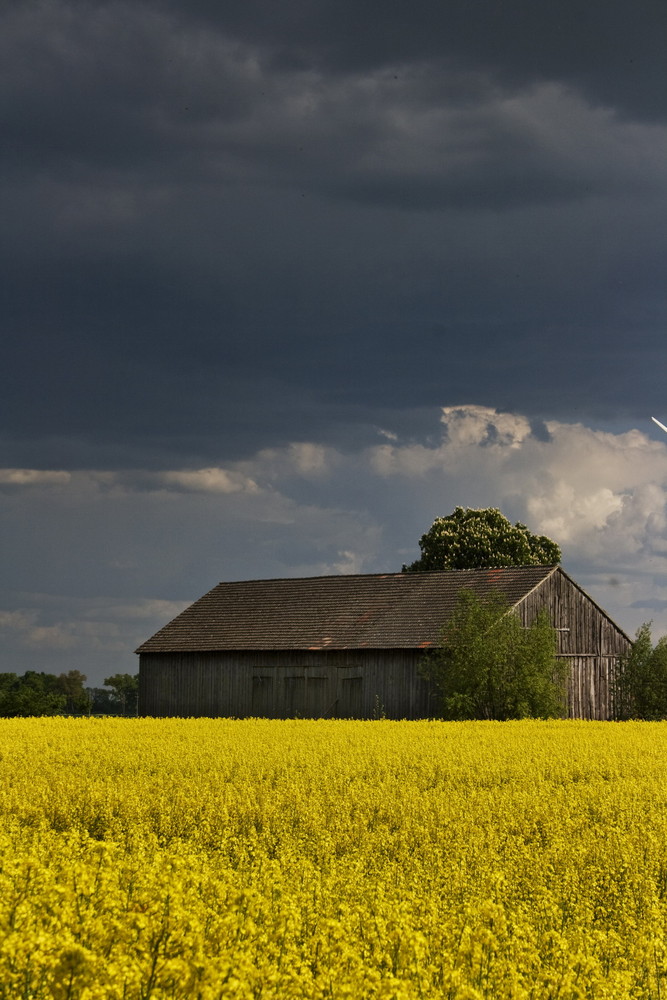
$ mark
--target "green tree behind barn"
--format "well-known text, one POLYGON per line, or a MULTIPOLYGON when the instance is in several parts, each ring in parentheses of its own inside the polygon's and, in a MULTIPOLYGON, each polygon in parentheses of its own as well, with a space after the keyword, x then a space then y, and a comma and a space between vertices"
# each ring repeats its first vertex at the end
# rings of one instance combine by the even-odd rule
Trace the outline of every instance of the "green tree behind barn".
POLYGON ((633 647, 629 655, 622 662, 616 676, 615 695, 615 715, 618 720, 637 719, 655 721, 667 718, 667 636, 663 636, 654 647, 651 635, 651 622, 642 624, 637 631, 633 647))
POLYGON ((559 564, 561 557, 560 547, 546 536, 534 534, 520 521, 513 525, 497 508, 476 509, 457 507, 449 516, 436 518, 432 525, 419 541, 421 556, 414 563, 403 567, 403 572, 422 572, 443 570, 489 568, 513 566, 542 565, 546 566, 559 564))
POLYGON ((118 673, 104 679, 104 684, 112 689, 112 693, 111 697, 118 710, 118 714, 127 715, 137 715, 138 689, 138 676, 125 673, 118 673))

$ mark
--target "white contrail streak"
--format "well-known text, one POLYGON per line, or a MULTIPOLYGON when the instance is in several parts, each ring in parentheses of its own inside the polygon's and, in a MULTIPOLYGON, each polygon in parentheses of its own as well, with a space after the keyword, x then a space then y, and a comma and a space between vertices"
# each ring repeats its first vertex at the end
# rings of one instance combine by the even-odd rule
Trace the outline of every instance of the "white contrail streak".
POLYGON ((654 417, 650 418, 662 429, 666 432, 667 432, 667 426, 666 426, 654 417))

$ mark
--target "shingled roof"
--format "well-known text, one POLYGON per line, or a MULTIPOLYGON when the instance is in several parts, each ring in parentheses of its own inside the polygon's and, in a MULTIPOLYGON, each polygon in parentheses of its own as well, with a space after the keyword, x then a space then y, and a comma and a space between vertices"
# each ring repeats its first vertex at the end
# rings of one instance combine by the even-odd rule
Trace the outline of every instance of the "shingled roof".
POLYGON ((441 629, 450 617, 461 589, 469 589, 481 596, 498 592, 514 606, 558 568, 531 566, 491 569, 296 578, 220 583, 140 646, 137 653, 299 649, 416 648, 437 644, 441 629))

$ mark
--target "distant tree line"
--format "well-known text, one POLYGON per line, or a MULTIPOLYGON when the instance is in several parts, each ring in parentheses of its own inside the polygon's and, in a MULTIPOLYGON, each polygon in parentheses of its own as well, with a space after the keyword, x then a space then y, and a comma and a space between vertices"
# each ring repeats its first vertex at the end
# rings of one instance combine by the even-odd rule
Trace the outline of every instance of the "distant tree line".
POLYGON ((13 673, 0 673, 0 716, 8 717, 56 715, 103 715, 132 716, 137 714, 138 692, 138 676, 128 674, 116 674, 104 679, 104 687, 85 687, 86 675, 76 669, 56 675, 43 672, 28 671, 21 675, 13 673))

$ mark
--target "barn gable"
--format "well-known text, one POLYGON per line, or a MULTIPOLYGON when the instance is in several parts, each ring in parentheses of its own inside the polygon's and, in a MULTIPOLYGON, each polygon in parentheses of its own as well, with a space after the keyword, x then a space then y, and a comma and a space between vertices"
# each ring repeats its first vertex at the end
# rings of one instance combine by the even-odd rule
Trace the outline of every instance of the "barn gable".
POLYGON ((559 629, 560 653, 571 661, 569 709, 571 715, 605 719, 611 714, 611 675, 618 658, 630 648, 630 640, 560 567, 517 567, 497 569, 323 577, 220 583, 140 646, 140 712, 151 715, 320 716, 420 718, 435 714, 432 694, 417 668, 425 650, 436 645, 463 588, 483 596, 495 592, 502 593, 527 625, 542 607, 547 607, 553 624, 559 629))

